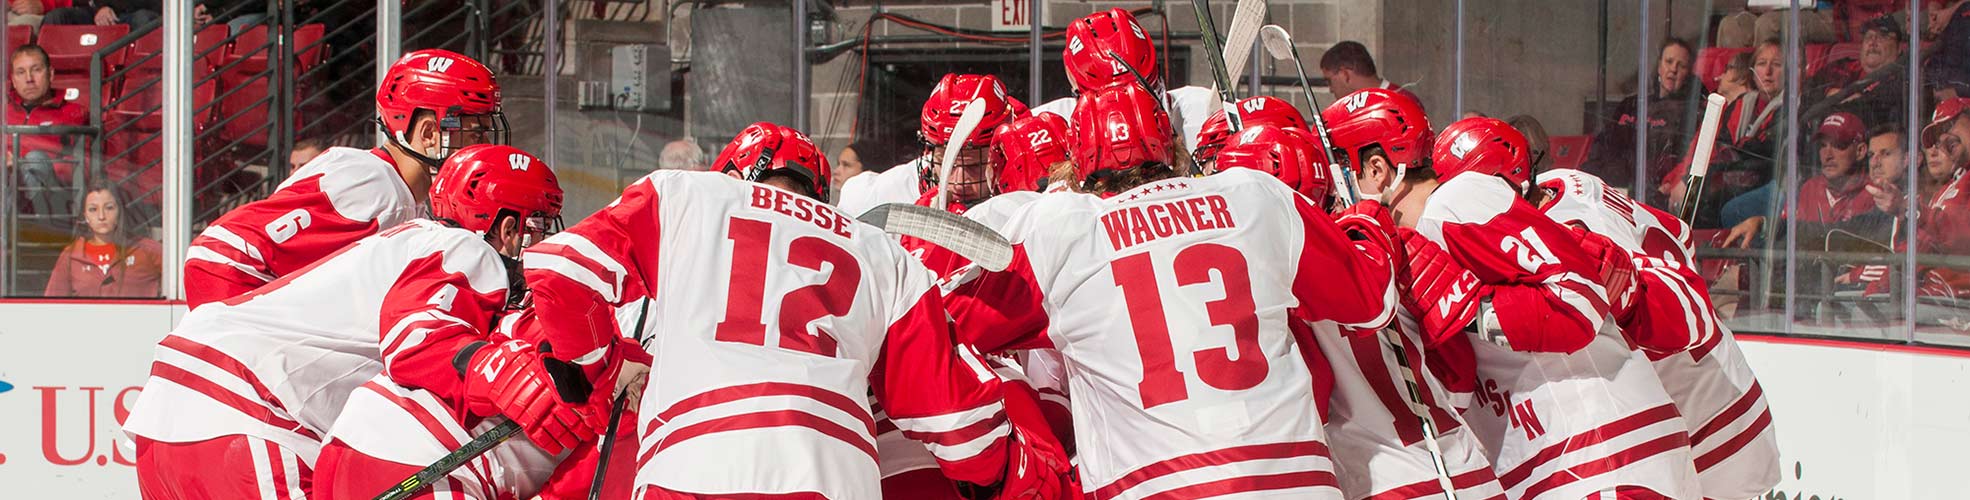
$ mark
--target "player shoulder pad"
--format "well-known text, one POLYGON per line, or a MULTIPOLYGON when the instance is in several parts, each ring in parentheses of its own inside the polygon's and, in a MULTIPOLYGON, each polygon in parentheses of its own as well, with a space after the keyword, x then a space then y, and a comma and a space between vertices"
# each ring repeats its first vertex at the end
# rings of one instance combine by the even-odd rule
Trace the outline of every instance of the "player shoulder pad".
POLYGON ((506 268, 494 248, 486 242, 481 235, 468 230, 425 219, 417 219, 405 224, 417 226, 396 235, 413 246, 413 259, 420 259, 430 255, 441 255, 443 272, 463 275, 474 290, 479 293, 491 293, 507 289, 509 284, 506 268))
POLYGON ((282 188, 307 176, 320 175, 319 186, 329 198, 336 211, 344 218, 359 221, 375 220, 380 228, 390 227, 415 217, 420 211, 415 198, 394 165, 369 151, 350 148, 335 147, 329 149, 297 171, 283 184, 282 188))
POLYGON ((1442 236, 1442 224, 1483 224, 1508 211, 1518 196, 1511 187, 1500 177, 1488 175, 1469 175, 1455 177, 1443 183, 1429 196, 1417 225, 1417 231, 1434 243, 1445 245, 1442 236))

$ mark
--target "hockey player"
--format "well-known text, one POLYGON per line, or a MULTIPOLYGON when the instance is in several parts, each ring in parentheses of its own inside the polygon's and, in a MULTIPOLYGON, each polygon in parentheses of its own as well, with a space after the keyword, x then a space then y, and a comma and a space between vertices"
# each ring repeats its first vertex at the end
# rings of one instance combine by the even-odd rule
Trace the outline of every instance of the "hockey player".
MULTIPOLYGON (((433 462, 506 418, 520 423, 529 436, 524 442, 499 446, 464 466, 423 494, 430 498, 464 497, 484 500, 533 497, 566 450, 591 439, 606 423, 607 407, 566 404, 556 397, 544 364, 533 351, 527 335, 494 334, 482 318, 451 318, 433 310, 391 327, 384 337, 381 371, 352 392, 317 461, 315 480, 317 498, 367 499, 433 462)), ((431 189, 433 219, 486 240, 504 256, 514 256, 558 226, 562 190, 549 166, 527 153, 508 146, 484 145, 467 148, 448 159, 431 189)), ((474 263, 476 267, 449 270, 470 279, 520 279, 508 271, 474 263)))
POLYGON ((1372 243, 1357 245, 1320 209, 1272 177, 1240 168, 1204 178, 1175 177, 1171 166, 1173 133, 1151 93, 1136 86, 1120 86, 1083 96, 1076 109, 1078 185, 1091 193, 1050 193, 1019 210, 1005 231, 1015 244, 1014 264, 1002 273, 961 272, 949 304, 960 338, 988 351, 1057 347, 1067 359, 1084 494, 1093 499, 1166 497, 1181 498, 1241 494, 1339 497, 1313 394, 1324 371, 1286 329, 1290 317, 1377 327, 1389 319, 1391 285, 1385 251, 1372 243), (1259 272, 1261 263, 1283 266, 1292 273, 1259 272))
POLYGON ((292 174, 267 198, 236 208, 218 218, 190 243, 185 266, 186 299, 190 309, 238 296, 305 267, 358 240, 421 215, 431 179, 444 158, 469 145, 506 142, 506 122, 500 110, 500 89, 489 69, 469 57, 437 48, 408 53, 389 68, 376 95, 378 125, 390 141, 384 146, 366 151, 339 147, 330 148, 292 174))
POLYGON ((880 495, 874 422, 866 397, 872 389, 897 428, 927 444, 947 476, 968 484, 996 486, 1003 495, 1053 497, 1067 466, 1060 450, 1038 448, 1019 416, 1002 405, 998 380, 973 352, 952 345, 933 276, 884 234, 817 200, 828 184, 826 161, 804 135, 789 128, 759 122, 742 131, 718 156, 714 167, 726 174, 659 171, 635 183, 610 206, 528 252, 527 274, 545 330, 540 349, 559 364, 576 367, 596 387, 608 387, 613 329, 608 307, 650 296, 649 320, 663 331, 646 343, 654 358, 641 406, 638 498, 706 498, 784 496, 791 498, 874 498, 880 495))
MULTIPOLYGON (((1129 10, 1114 8, 1107 11, 1094 13, 1076 20, 1067 29, 1067 45, 1063 52, 1063 60, 1070 83, 1077 94, 1089 94, 1118 85, 1139 85, 1154 92, 1161 92, 1165 88, 1154 42, 1129 10)), ((1164 93, 1165 108, 1179 131, 1186 151, 1194 151, 1198 132, 1212 113, 1222 110, 1225 104, 1213 89, 1187 85, 1164 93)), ((1065 117, 1072 116, 1076 100, 1070 97, 1043 104, 1034 110, 1052 112, 1065 117)))
POLYGON ((1473 407, 1464 416, 1486 447, 1499 479, 1511 497, 1525 499, 1634 498, 1700 498, 1686 424, 1645 358, 1630 350, 1609 317, 1621 317, 1633 305, 1632 264, 1626 252, 1600 235, 1560 225, 1526 203, 1533 173, 1525 138, 1503 121, 1473 117, 1448 126, 1436 137, 1430 164, 1444 180, 1430 192, 1416 231, 1441 248, 1485 286, 1462 296, 1446 295, 1438 308, 1469 310, 1476 301, 1475 369, 1479 379, 1473 407))
POLYGON ((1547 216, 1607 237, 1633 255, 1636 271, 1635 305, 1625 316, 1616 318, 1628 340, 1646 355, 1686 421, 1703 495, 1712 499, 1753 498, 1773 488, 1780 478, 1776 436, 1762 390, 1731 333, 1714 311, 1703 279, 1697 273, 1688 225, 1665 212, 1636 202, 1606 186, 1598 177, 1573 169, 1540 172, 1536 203, 1547 216))
POLYGON ((473 356, 459 356, 509 301, 509 260, 527 240, 539 238, 559 212, 559 192, 550 174, 511 148, 484 146, 497 162, 484 178, 473 179, 472 203, 454 203, 452 191, 439 189, 438 205, 483 208, 488 196, 508 211, 447 212, 450 222, 417 219, 361 240, 318 262, 258 289, 193 311, 158 345, 150 379, 123 427, 136 443, 139 485, 146 499, 211 498, 300 498, 312 492, 311 475, 325 436, 342 413, 351 393, 387 367, 395 376, 429 385, 466 386, 470 408, 492 407, 516 417, 534 443, 573 443, 594 435, 591 422, 544 393, 541 363, 509 349, 486 349, 473 356), (472 360, 469 382, 452 365, 454 359, 472 360))
MULTIPOLYGON (((1416 295, 1454 284, 1442 266, 1433 266, 1420 255, 1404 255, 1394 261, 1399 305, 1397 320, 1381 330, 1342 329, 1330 322, 1292 324, 1318 345, 1333 374, 1332 395, 1321 401, 1327 411, 1326 425, 1342 492, 1350 499, 1435 498, 1448 486, 1460 499, 1504 498, 1480 444, 1457 413, 1469 401, 1468 373, 1445 373, 1441 358, 1470 352, 1457 338, 1446 342, 1426 342, 1418 320, 1423 314, 1416 295)), ((1305 130, 1258 126, 1239 132, 1217 157, 1220 170, 1243 167, 1270 171, 1323 207, 1333 188, 1318 140, 1305 130)), ((1389 150, 1410 151, 1430 139, 1421 107, 1406 97, 1378 102, 1375 113, 1360 115, 1347 123, 1348 139, 1369 141, 1389 150), (1404 135, 1382 125, 1421 123, 1420 133, 1404 135)), ((1381 196, 1382 185, 1363 189, 1369 198, 1346 214, 1373 220, 1399 242, 1414 230, 1396 228, 1374 197, 1381 196)), ((1377 152, 1371 163, 1386 167, 1389 158, 1377 152)))
MULTIPOLYGON (((1307 122, 1298 110, 1285 100, 1270 96, 1256 96, 1240 100, 1237 105, 1243 127, 1269 126, 1308 130, 1307 122)), ((1208 170, 1220 151, 1231 138, 1230 124, 1224 110, 1220 109, 1213 113, 1203 124, 1197 136, 1196 145, 1192 150, 1192 155, 1196 162, 1208 170)))
POLYGON ((857 176, 844 182, 838 205, 846 214, 859 215, 876 206, 886 203, 913 203, 936 186, 946 147, 961 147, 957 163, 951 166, 951 179, 947 183, 952 191, 951 200, 964 204, 974 203, 990 196, 991 181, 986 152, 996 128, 1012 115, 1004 87, 997 78, 989 75, 947 74, 932 91, 921 110, 919 138, 924 147, 924 155, 873 176, 857 176), (962 144, 950 144, 954 130, 964 109, 973 99, 983 99, 987 112, 975 132, 962 144))

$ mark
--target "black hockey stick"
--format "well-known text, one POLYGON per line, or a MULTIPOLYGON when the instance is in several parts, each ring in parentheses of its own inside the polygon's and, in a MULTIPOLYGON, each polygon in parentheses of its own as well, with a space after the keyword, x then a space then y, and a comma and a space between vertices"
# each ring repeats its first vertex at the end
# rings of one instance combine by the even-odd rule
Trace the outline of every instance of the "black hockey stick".
MULTIPOLYGON (((1218 35, 1207 0, 1192 0, 1199 27, 1205 47, 1206 58, 1210 64, 1220 101, 1236 104, 1236 99, 1231 87, 1232 83, 1225 62, 1222 57, 1223 50, 1220 46, 1218 35)), ((1232 131, 1242 130, 1242 120, 1237 113, 1227 110, 1226 117, 1232 131)))
POLYGON ((445 477, 452 471, 492 449, 509 439, 519 431, 519 424, 508 419, 484 433, 480 434, 464 445, 448 454, 387 490, 376 496, 373 500, 402 500, 409 499, 424 488, 445 477))
POLYGON ((1339 159, 1345 157, 1334 154, 1336 147, 1322 115, 1322 110, 1313 94, 1310 82, 1305 73, 1294 41, 1289 33, 1277 25, 1266 25, 1261 30, 1264 47, 1274 60, 1289 60, 1293 62, 1300 81, 1302 91, 1318 137, 1322 144, 1322 154, 1327 163, 1331 176, 1337 181, 1335 188, 1341 208, 1347 208, 1359 202, 1360 196, 1352 169, 1339 163, 1339 159))
MULTIPOLYGON (((608 426, 603 439, 592 484, 588 496, 589 500, 596 500, 600 499, 608 464, 616 441, 620 421, 629 399, 619 394, 614 402, 608 426)), ((645 326, 650 300, 646 298, 641 301, 641 306, 634 335, 638 345, 641 346, 644 338, 645 326)))

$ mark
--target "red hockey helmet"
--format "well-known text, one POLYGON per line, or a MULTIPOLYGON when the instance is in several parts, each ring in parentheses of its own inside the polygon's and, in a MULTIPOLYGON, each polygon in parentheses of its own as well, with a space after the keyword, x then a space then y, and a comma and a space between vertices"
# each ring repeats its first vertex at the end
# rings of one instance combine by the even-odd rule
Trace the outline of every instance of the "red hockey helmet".
POLYGON ((1067 76, 1074 91, 1080 93, 1103 89, 1116 84, 1134 84, 1138 81, 1126 68, 1133 68, 1154 87, 1158 84, 1157 59, 1154 43, 1129 11, 1119 8, 1094 13, 1076 20, 1066 29, 1067 45, 1063 53, 1067 76))
POLYGON ((830 184, 831 171, 825 157, 806 135, 796 130, 768 122, 757 122, 745 128, 723 148, 714 161, 713 166, 722 172, 736 172, 745 180, 757 182, 769 175, 792 175, 812 191, 808 194, 818 199, 826 193, 830 184))
POLYGON ((920 119, 920 137, 926 145, 935 146, 948 143, 965 108, 973 99, 984 98, 986 114, 976 130, 963 146, 972 147, 983 147, 989 144, 995 128, 1009 117, 1009 108, 1005 88, 997 78, 991 75, 947 74, 932 91, 922 109, 920 119))
POLYGON ((997 178, 999 192, 1032 191, 1040 189, 1040 181, 1049 175, 1051 166, 1067 159, 1066 142, 1069 128, 1065 119, 1054 113, 1042 112, 1035 115, 1018 117, 1001 126, 994 136, 991 152, 992 162, 1001 165, 997 178))
POLYGON ((496 221, 505 216, 520 217, 528 237, 541 238, 559 229, 563 198, 563 192, 552 169, 536 157, 513 146, 483 144, 468 146, 446 159, 433 183, 429 199, 432 215, 437 218, 451 221, 468 230, 484 233, 491 229, 496 221))
POLYGON ((1219 171, 1231 168, 1248 168, 1265 172, 1278 178, 1296 191, 1313 199, 1324 208, 1332 194, 1333 182, 1322 152, 1323 144, 1312 134, 1302 129, 1261 125, 1245 128, 1231 140, 1218 155, 1216 164, 1219 171))
POLYGON ((1406 168, 1421 168, 1427 166, 1434 136, 1422 105, 1406 93, 1380 88, 1363 89, 1335 101, 1322 112, 1330 136, 1336 146, 1346 151, 1350 159, 1344 162, 1357 171, 1363 168, 1361 150, 1377 145, 1395 166, 1406 168))
POLYGON ((1100 172, 1122 171, 1150 164, 1172 165, 1170 150, 1173 139, 1168 116, 1160 106, 1155 96, 1135 85, 1121 85, 1083 94, 1078 99, 1074 114, 1074 139, 1072 151, 1078 177, 1083 180, 1100 172))
POLYGON ((376 93, 377 121, 387 136, 411 155, 434 166, 458 150, 474 144, 503 144, 507 142, 508 125, 501 110, 500 88, 492 72, 483 64, 464 55, 440 49, 425 49, 406 54, 388 69, 376 93), (438 156, 434 157, 408 146, 408 133, 417 111, 421 110, 433 113, 442 131, 438 156), (486 116, 486 123, 467 126, 464 116, 486 116))
POLYGON ((1442 181, 1448 181, 1461 173, 1470 172, 1500 176, 1523 194, 1529 187, 1533 175, 1528 143, 1524 135, 1506 122, 1490 117, 1474 117, 1457 121, 1444 129, 1432 152, 1432 163, 1442 181))
MULTIPOLYGON (((1244 127, 1265 126, 1306 129, 1308 124, 1300 111, 1285 100, 1270 96, 1255 96, 1240 100, 1237 104, 1244 127)), ((1212 162, 1231 136, 1230 127, 1226 111, 1221 109, 1210 116, 1202 127, 1193 157, 1204 163, 1212 162)))

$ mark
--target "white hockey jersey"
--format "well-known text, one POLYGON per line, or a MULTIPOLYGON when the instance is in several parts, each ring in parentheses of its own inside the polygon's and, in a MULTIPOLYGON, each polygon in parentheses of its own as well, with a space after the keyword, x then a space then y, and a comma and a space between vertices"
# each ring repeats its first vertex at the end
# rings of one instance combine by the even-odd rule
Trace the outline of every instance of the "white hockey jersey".
POLYGON ((1762 494, 1777 484, 1781 474, 1775 433, 1762 390, 1730 332, 1712 308, 1705 283, 1695 271, 1689 226, 1664 212, 1640 204, 1606 187, 1599 177, 1575 170, 1552 170, 1539 175, 1539 184, 1549 195, 1541 210, 1558 221, 1580 223, 1589 230, 1606 236, 1635 255, 1641 292, 1634 313, 1622 326, 1630 338, 1643 338, 1665 349, 1647 353, 1661 381, 1686 420, 1704 495, 1710 498, 1748 498, 1762 494))
POLYGON ((930 164, 929 156, 922 156, 874 175, 859 175, 852 177, 843 183, 836 206, 852 218, 858 216, 879 205, 890 203, 915 203, 923 194, 922 178, 919 170, 930 164))
POLYGON ((1334 375, 1326 428, 1333 452, 1341 489, 1348 499, 1388 500, 1443 497, 1445 475, 1459 499, 1505 499, 1485 450, 1454 407, 1457 396, 1445 389, 1431 366, 1425 365, 1423 343, 1412 333, 1421 329, 1406 311, 1398 313, 1397 322, 1379 332, 1347 336, 1332 322, 1306 324, 1334 375), (1424 441, 1430 437, 1418 412, 1425 410, 1435 433, 1436 447, 1424 441))
POLYGON ((1616 324, 1607 320, 1608 309, 1600 284, 1582 277, 1591 259, 1563 228, 1525 204, 1499 177, 1472 174, 1453 177, 1432 193, 1418 225, 1419 232, 1445 249, 1484 282, 1493 284, 1492 299, 1512 349, 1483 338, 1473 338, 1478 385, 1465 419, 1490 454, 1489 458, 1511 499, 1575 500, 1619 486, 1640 486, 1675 499, 1700 499, 1686 425, 1645 357, 1629 349, 1616 324), (1540 342, 1565 335, 1564 346, 1586 345, 1556 352, 1533 352, 1540 342), (1502 294, 1512 286, 1509 308, 1502 294))
POLYGON ((208 303, 237 296, 309 265, 358 240, 420 216, 423 210, 384 151, 333 147, 291 174, 271 196, 231 210, 216 220, 192 240, 186 254, 187 280, 185 284, 189 308, 196 309, 208 303))
POLYGON ((1206 178, 1177 178, 1151 183, 1106 199, 1080 193, 1049 193, 1015 214, 1006 231, 1015 245, 1015 262, 1003 273, 962 272, 948 301, 960 339, 988 351, 1055 347, 1065 356, 1083 489, 1092 499, 1249 495, 1339 498, 1332 462, 1317 407, 1312 345, 1304 345, 1288 330, 1288 320, 1329 320, 1377 329, 1389 320, 1394 301, 1389 265, 1382 251, 1357 248, 1324 213, 1276 179, 1256 171, 1234 170, 1206 178))
POLYGON ((193 310, 158 346, 151 376, 123 428, 128 433, 156 441, 184 443, 241 434, 273 441, 313 463, 325 435, 342 413, 349 394, 389 365, 402 368, 409 377, 459 379, 449 361, 460 341, 454 329, 485 329, 505 302, 508 278, 493 248, 472 232, 421 218, 371 236, 310 267, 297 271, 250 293, 193 310))
POLYGON ((984 484, 995 483, 1005 466, 1008 431, 996 376, 972 352, 952 346, 931 274, 879 229, 854 221, 846 212, 779 189, 714 173, 659 171, 629 186, 623 196, 593 216, 529 249, 524 262, 536 309, 548 331, 543 340, 562 352, 585 354, 612 340, 611 306, 650 296, 648 324, 660 326, 646 344, 654 359, 640 409, 637 485, 703 495, 817 493, 830 498, 875 498, 880 495, 874 422, 867 396, 872 388, 905 435, 926 442, 950 478, 984 484))

